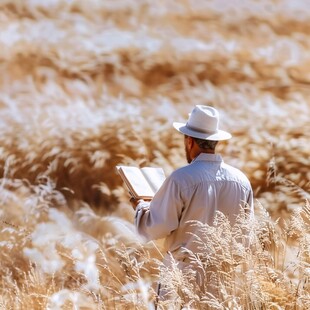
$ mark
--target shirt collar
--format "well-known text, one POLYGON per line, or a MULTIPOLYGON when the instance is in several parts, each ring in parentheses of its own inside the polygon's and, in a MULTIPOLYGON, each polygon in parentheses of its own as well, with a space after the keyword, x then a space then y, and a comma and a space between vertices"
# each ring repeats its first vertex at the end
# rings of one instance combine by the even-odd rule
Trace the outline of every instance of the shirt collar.
POLYGON ((223 162, 222 156, 219 154, 200 153, 192 162, 192 163, 196 161, 201 161, 218 162, 223 162))

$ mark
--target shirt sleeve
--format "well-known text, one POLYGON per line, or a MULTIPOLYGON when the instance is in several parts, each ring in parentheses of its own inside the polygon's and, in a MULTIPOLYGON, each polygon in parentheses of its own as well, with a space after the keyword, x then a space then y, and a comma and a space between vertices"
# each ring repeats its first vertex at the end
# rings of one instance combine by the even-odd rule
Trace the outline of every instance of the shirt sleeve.
POLYGON ((247 204, 248 209, 249 207, 250 218, 254 219, 254 202, 253 191, 250 187, 250 190, 248 195, 247 204))
POLYGON ((151 202, 142 202, 137 206, 135 220, 135 225, 139 233, 149 240, 152 240, 166 237, 179 226, 179 219, 181 215, 183 206, 181 195, 180 187, 177 181, 170 176, 166 180, 156 194, 151 202))

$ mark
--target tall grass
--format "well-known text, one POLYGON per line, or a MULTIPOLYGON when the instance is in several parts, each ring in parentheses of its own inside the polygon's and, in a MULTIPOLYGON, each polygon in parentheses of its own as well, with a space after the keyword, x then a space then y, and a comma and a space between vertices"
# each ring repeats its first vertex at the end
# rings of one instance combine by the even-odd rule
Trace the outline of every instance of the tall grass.
POLYGON ((2 202, 1 242, 0 240, 2 276, 1 301, 4 308, 25 309, 71 309, 75 307, 81 309, 128 309, 152 309, 156 298, 155 291, 155 284, 158 280, 165 284, 170 299, 159 302, 159 309, 174 309, 178 305, 186 308, 197 309, 308 309, 310 304, 309 288, 310 210, 309 202, 294 211, 288 220, 280 225, 279 221, 274 221, 263 206, 257 205, 256 219, 248 219, 246 214, 241 214, 235 225, 231 227, 228 220, 221 214, 217 214, 212 227, 201 223, 192 223, 200 226, 197 241, 199 252, 189 253, 190 261, 187 271, 181 273, 176 263, 167 269, 161 262, 163 253, 160 244, 145 244, 135 232, 132 225, 119 217, 99 216, 91 208, 82 205, 74 212, 63 204, 63 196, 48 185, 31 186, 17 181, 7 181, 2 188, 1 197, 6 197, 2 202), (195 286, 196 275, 193 269, 198 270, 202 283, 199 287, 195 286), (243 231, 250 231, 249 240, 243 236, 243 231), (53 207, 48 206, 53 200, 53 207))
POLYGON ((162 301, 161 308, 173 308, 176 303, 189 308, 240 309, 308 309, 309 305, 309 114, 309 15, 306 1, 241 1, 161 1, 83 1, 79 0, 15 1, 0 0, 0 32, 0 122, 1 280, 0 309, 104 309, 119 308, 152 309, 155 296, 155 282, 163 275, 174 300, 162 301), (177 268, 166 270, 161 263, 163 249, 161 241, 146 244, 136 233, 132 224, 134 213, 129 206, 127 194, 114 170, 117 164, 125 164, 162 166, 167 174, 185 164, 182 137, 171 128, 172 121, 184 119, 195 104, 212 104, 221 111, 223 128, 233 133, 233 139, 218 146, 226 162, 243 170, 251 180, 256 198, 256 220, 250 223, 244 218, 233 228, 219 215, 214 227, 201 226, 204 238, 200 240, 202 253, 209 253, 208 261, 221 267, 215 271, 198 256, 192 260, 217 283, 215 296, 194 288, 191 273, 182 275, 177 268), (242 225, 251 225, 253 238, 250 249, 237 241, 242 225))

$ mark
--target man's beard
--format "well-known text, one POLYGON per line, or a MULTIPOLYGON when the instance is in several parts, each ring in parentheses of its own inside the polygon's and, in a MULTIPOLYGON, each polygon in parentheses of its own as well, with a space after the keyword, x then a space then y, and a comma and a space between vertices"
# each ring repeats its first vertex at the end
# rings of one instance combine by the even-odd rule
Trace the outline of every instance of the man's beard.
POLYGON ((185 151, 186 157, 188 164, 190 164, 192 160, 191 161, 190 154, 190 153, 187 147, 185 145, 185 151))

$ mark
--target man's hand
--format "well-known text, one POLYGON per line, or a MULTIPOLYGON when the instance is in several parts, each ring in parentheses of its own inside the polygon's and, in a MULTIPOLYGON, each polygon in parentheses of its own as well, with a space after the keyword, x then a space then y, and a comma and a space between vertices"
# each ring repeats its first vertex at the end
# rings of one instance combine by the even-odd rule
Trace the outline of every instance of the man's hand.
POLYGON ((136 210, 136 208, 139 203, 143 201, 143 199, 137 199, 133 197, 131 197, 130 200, 129 200, 134 210, 136 210))

